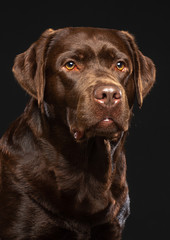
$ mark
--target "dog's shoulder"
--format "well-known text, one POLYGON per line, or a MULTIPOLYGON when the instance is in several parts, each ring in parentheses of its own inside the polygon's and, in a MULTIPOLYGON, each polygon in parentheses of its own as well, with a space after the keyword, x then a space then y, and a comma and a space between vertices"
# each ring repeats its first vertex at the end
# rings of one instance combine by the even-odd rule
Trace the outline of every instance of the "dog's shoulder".
POLYGON ((15 120, 10 126, 4 134, 0 140, 0 147, 1 155, 11 157, 9 156, 16 155, 14 156, 21 155, 27 153, 31 150, 31 152, 35 150, 35 146, 37 146, 37 139, 38 131, 40 134, 41 130, 41 121, 39 112, 38 108, 35 107, 33 101, 31 100, 25 109, 24 113, 15 120))

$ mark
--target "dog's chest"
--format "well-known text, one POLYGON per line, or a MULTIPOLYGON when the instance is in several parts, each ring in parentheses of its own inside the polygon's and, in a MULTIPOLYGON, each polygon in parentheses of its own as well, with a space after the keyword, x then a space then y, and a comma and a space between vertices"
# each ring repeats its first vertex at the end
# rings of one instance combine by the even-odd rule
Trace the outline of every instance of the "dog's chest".
POLYGON ((112 176, 112 162, 109 150, 106 147, 103 141, 102 142, 99 147, 96 142, 91 143, 91 145, 87 147, 83 153, 78 154, 73 151, 73 153, 67 155, 67 157, 60 154, 57 157, 57 166, 55 172, 56 179, 57 189, 60 193, 59 196, 61 196, 61 204, 63 201, 68 203, 67 206, 71 205, 72 211, 75 212, 80 212, 86 214, 94 214, 106 208, 109 204, 114 202, 113 197, 111 192, 112 176), (76 161, 72 160, 74 159, 79 159, 76 161))
POLYGON ((70 174, 66 173, 64 178, 59 177, 57 183, 57 187, 60 192, 59 196, 61 196, 61 205, 63 205, 63 201, 68 203, 67 207, 64 209, 68 208, 71 209, 71 212, 76 213, 82 215, 89 215, 94 214, 101 211, 106 208, 109 204, 114 202, 110 189, 110 185, 109 181, 104 183, 98 180, 92 175, 86 173, 82 173, 70 174))

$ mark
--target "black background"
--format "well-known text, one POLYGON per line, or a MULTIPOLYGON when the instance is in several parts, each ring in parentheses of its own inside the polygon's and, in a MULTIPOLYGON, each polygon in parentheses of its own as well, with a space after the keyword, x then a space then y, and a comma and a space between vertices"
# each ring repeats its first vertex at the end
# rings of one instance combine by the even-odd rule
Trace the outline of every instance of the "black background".
POLYGON ((170 122, 170 99, 169 95, 170 87, 169 83, 170 79, 169 74, 170 70, 169 51, 170 21, 168 9, 170 4, 166 1, 167 5, 164 5, 163 1, 149 1, 144 2, 140 1, 109 1, 105 0, 101 2, 71 1, 60 3, 56 1, 31 1, 23 1, 22 5, 15 1, 1 5, 0 12, 0 30, 1 34, 0 39, 0 125, 0 137, 13 120, 22 113, 29 97, 20 87, 14 79, 11 69, 13 64, 14 57, 18 54, 26 50, 40 35, 46 28, 53 28, 55 29, 70 26, 87 26, 107 28, 114 28, 122 30, 126 30, 135 35, 139 47, 142 52, 153 60, 157 68, 157 78, 155 86, 145 100, 141 110, 135 105, 133 118, 126 144, 126 150, 128 170, 127 173, 130 191, 131 203, 131 214, 126 224, 123 240, 131 240, 170 239, 169 232, 170 199, 169 195, 170 191, 169 179, 170 159, 169 155, 170 147, 170 132, 169 128, 170 122))

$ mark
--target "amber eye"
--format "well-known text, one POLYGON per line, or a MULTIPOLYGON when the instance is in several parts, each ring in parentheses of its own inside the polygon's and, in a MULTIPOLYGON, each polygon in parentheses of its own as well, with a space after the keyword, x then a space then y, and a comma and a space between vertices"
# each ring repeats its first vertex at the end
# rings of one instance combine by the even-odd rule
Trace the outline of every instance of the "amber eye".
POLYGON ((67 70, 73 70, 76 66, 76 64, 72 61, 70 61, 66 63, 65 66, 67 70))
POLYGON ((120 61, 116 63, 118 64, 116 66, 119 71, 122 71, 125 67, 125 66, 124 62, 120 61))

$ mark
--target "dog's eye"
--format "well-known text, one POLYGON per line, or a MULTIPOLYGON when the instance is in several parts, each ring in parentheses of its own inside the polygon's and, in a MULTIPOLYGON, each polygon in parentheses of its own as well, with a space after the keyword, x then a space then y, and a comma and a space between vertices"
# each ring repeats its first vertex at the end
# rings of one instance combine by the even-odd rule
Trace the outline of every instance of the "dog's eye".
POLYGON ((125 67, 125 66, 124 62, 120 61, 118 63, 117 61, 116 67, 119 71, 123 71, 125 67))
POLYGON ((76 66, 76 64, 72 61, 70 61, 65 64, 65 68, 68 70, 73 70, 76 66))

